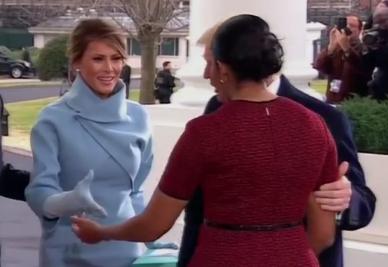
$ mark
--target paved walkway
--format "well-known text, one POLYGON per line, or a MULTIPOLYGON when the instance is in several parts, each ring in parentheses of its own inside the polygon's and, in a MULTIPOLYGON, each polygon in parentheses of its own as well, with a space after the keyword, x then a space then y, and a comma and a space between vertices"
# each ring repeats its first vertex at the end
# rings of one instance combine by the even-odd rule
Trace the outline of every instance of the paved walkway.
MULTIPOLYGON (((7 103, 37 99, 51 97, 59 96, 62 85, 57 82, 48 83, 39 81, 38 79, 0 79, 0 93, 3 98, 4 102, 7 103), (5 86, 5 85, 13 84, 9 87, 5 86)), ((140 76, 133 76, 132 79, 130 88, 134 89, 138 89, 140 86, 140 76)))
POLYGON ((0 78, 0 84, 9 84, 13 83, 16 84, 23 84, 34 83, 38 83, 42 81, 38 79, 16 79, 4 78, 0 78))
POLYGON ((59 96, 59 92, 60 90, 59 86, 41 87, 32 87, 28 88, 28 86, 24 87, 21 87, 9 89, 10 88, 0 88, 0 93, 5 103, 8 103, 21 101, 34 100, 43 98, 59 96))

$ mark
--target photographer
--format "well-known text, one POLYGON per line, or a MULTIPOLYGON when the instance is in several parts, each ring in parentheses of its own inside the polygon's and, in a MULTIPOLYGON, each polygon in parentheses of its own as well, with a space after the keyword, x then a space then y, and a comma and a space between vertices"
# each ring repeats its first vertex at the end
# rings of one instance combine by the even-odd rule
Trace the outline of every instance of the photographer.
POLYGON ((155 79, 156 93, 156 98, 159 100, 160 104, 169 104, 170 102, 170 98, 173 93, 173 89, 175 86, 175 80, 176 78, 172 75, 171 71, 172 67, 170 61, 167 61, 163 62, 163 69, 157 73, 157 75, 155 79))
POLYGON ((374 72, 372 79, 368 84, 373 97, 378 100, 383 100, 387 99, 388 89, 388 1, 381 1, 376 8, 373 17, 372 21, 365 30, 363 37, 364 54, 362 58, 365 70, 371 76, 372 72, 374 72))
POLYGON ((349 16, 338 18, 335 26, 330 30, 330 39, 328 47, 321 52, 314 64, 314 68, 328 76, 328 82, 326 94, 327 100, 328 103, 335 104, 339 103, 350 96, 353 92, 360 95, 367 95, 367 74, 363 71, 361 58, 362 52, 362 45, 359 37, 362 29, 362 23, 358 17, 354 16, 349 16))

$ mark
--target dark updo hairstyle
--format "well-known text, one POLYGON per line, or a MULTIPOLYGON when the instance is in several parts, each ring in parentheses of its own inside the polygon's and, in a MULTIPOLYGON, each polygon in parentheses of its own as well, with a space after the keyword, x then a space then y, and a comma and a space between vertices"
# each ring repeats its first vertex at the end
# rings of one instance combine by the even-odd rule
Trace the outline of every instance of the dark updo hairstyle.
POLYGON ((234 73, 238 81, 260 81, 267 77, 280 71, 282 66, 284 53, 281 44, 275 35, 270 32, 269 26, 264 20, 257 16, 244 14, 235 16, 228 19, 220 25, 214 36, 212 44, 212 49, 215 59, 228 65, 234 73))

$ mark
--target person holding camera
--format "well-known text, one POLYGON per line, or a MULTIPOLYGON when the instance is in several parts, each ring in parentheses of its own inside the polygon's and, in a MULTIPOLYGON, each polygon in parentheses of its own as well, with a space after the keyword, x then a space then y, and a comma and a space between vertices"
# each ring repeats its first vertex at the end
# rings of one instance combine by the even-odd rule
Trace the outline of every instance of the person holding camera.
POLYGON ((358 17, 354 16, 340 17, 336 22, 336 26, 331 29, 329 39, 329 46, 321 52, 314 64, 314 68, 328 76, 328 81, 326 94, 327 102, 333 104, 337 104, 347 98, 352 94, 367 95, 367 76, 362 67, 362 62, 361 58, 362 54, 362 45, 359 37, 362 29, 362 22, 358 17))
POLYGON ((372 97, 378 100, 383 100, 387 99, 388 91, 388 1, 386 0, 380 2, 377 6, 373 14, 371 22, 365 27, 365 31, 362 39, 364 48, 363 59, 363 66, 371 79, 371 80, 368 84, 372 97))

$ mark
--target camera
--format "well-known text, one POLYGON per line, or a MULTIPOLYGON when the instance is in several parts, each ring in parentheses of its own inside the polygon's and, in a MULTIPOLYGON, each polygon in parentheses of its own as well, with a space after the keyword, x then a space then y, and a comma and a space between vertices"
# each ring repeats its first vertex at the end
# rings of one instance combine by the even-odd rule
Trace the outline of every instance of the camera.
POLYGON ((377 49, 379 45, 381 42, 381 40, 378 26, 373 26, 373 27, 365 31, 364 36, 363 34, 362 40, 363 44, 369 48, 373 48, 377 49))
POLYGON ((362 38, 362 41, 365 46, 370 49, 378 49, 385 45, 387 45, 386 44, 388 40, 388 31, 386 30, 382 30, 378 25, 374 25, 373 27, 365 31, 365 32, 362 38))
POLYGON ((346 34, 347 35, 351 35, 352 31, 347 27, 347 18, 345 17, 341 17, 337 18, 337 19, 335 24, 337 29, 338 29, 341 33, 343 29, 346 34))

